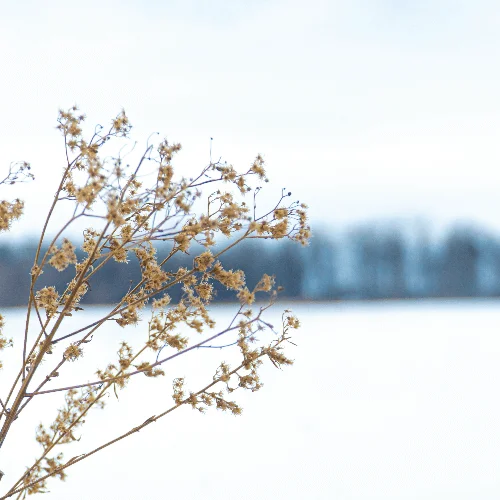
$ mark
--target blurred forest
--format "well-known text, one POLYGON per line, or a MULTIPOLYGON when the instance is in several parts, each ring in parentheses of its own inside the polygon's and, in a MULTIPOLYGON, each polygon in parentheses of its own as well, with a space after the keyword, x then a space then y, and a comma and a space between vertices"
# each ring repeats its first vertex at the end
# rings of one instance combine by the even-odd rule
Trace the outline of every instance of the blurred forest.
MULTIPOLYGON (((500 240, 495 236, 472 226, 454 226, 438 238, 431 238, 430 232, 423 224, 409 228, 385 223, 356 226, 342 232, 315 231, 309 246, 305 248, 293 243, 259 240, 249 240, 235 247, 222 257, 221 261, 226 269, 243 269, 247 277, 247 284, 251 289, 264 273, 275 275, 277 284, 285 287, 281 296, 301 300, 330 300, 445 297, 500 297, 500 240)), ((10 243, 6 237, 0 244, 0 306, 18 306, 26 304, 31 270, 36 246, 34 241, 10 243)), ((96 304, 113 303, 119 300, 130 284, 140 280, 140 271, 134 255, 130 255, 128 264, 109 263, 97 275, 84 302, 96 304)), ((40 279, 40 287, 54 284, 61 293, 75 269, 71 266, 63 273, 48 267, 40 279)), ((190 267, 197 252, 190 255, 176 255, 167 270, 177 270, 178 266, 190 267)), ((235 301, 234 292, 218 287, 216 301, 235 301)), ((159 244, 157 250, 160 258, 168 254, 170 247, 159 244)), ((169 293, 174 301, 180 299, 180 288, 169 293)))

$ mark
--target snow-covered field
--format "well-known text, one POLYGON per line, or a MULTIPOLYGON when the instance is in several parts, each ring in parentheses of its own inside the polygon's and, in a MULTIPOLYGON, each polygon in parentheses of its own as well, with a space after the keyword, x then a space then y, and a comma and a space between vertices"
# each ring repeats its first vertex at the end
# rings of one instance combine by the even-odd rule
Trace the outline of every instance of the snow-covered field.
MULTIPOLYGON (((279 372, 272 365, 263 370, 264 389, 256 393, 234 393, 245 409, 241 418, 210 410, 205 416, 184 407, 127 439, 68 470, 68 481, 51 480, 46 500, 78 499, 185 499, 250 500, 341 499, 370 500, 499 498, 500 492, 500 301, 447 301, 315 304, 294 304, 293 309, 303 324, 288 352, 296 364, 279 372)), ((172 406, 171 379, 184 375, 189 388, 195 389, 210 378, 219 360, 231 357, 227 351, 202 349, 166 366, 167 377, 152 380, 137 376, 120 395, 119 403, 112 394, 107 410, 94 410, 87 419, 81 441, 64 449, 67 458, 89 450, 172 406)), ((34 443, 35 425, 41 420, 49 423, 58 404, 55 396, 39 396, 29 413, 20 417, 0 453, 0 469, 5 472, 0 492, 21 473, 28 459, 35 458, 39 445, 34 443)), ((97 339, 88 345, 83 361, 69 365, 68 382, 79 380, 78 373, 104 366, 114 348, 122 338, 141 340, 145 331, 140 327, 124 330, 110 326, 103 345, 97 339)), ((18 349, 21 343, 16 333, 24 321, 19 310, 6 310, 7 334, 15 336, 18 349)), ((13 349, 2 353, 7 365, 0 374, 1 396, 10 382, 13 349)), ((235 309, 226 305, 215 310, 222 327, 235 309)), ((268 318, 277 326, 283 305, 269 312, 268 318)), ((99 314, 99 307, 86 312, 88 321, 99 314)))

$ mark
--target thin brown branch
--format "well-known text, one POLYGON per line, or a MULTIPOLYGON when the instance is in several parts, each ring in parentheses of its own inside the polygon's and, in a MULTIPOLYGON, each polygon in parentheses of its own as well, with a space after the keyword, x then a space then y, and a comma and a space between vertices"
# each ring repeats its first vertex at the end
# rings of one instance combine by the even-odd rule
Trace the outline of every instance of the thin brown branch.
MULTIPOLYGON (((181 403, 173 406, 159 414, 148 418, 139 425, 122 434, 115 439, 111 440, 87 453, 71 458, 66 464, 59 468, 53 473, 47 474, 28 484, 18 488, 14 489, 16 485, 20 483, 26 475, 24 475, 18 480, 13 488, 4 496, 0 498, 0 500, 5 500, 13 495, 29 488, 42 481, 44 481, 59 472, 75 464, 120 441, 162 418, 181 406, 190 402, 190 397, 184 399, 181 403)), ((223 380, 218 378, 195 393, 193 395, 198 396, 204 393, 223 380)), ((232 375, 244 368, 247 363, 243 362, 236 368, 228 374, 232 375)), ((258 358, 265 356, 265 353, 261 353, 258 358)))
MULTIPOLYGON (((110 382, 115 382, 118 380, 122 380, 144 372, 146 370, 137 370, 132 372, 131 372, 111 378, 71 386, 36 392, 26 394, 27 397, 34 397, 34 396, 58 392, 92 386, 110 382)), ((230 327, 208 338, 181 351, 175 353, 159 361, 153 363, 148 366, 148 370, 161 365, 168 361, 185 354, 206 344, 214 340, 231 331, 237 330, 241 327, 239 326, 230 327)), ((255 318, 244 323, 247 325, 255 322, 260 321, 260 317, 264 309, 261 309, 259 315, 255 318)))

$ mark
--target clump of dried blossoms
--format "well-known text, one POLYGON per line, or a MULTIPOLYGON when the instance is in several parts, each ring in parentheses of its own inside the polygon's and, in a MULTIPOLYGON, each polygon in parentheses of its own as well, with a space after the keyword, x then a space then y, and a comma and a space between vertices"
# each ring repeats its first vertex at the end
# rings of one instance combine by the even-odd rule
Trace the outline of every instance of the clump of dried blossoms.
MULTIPOLYGON (((195 178, 175 178, 172 162, 181 145, 163 140, 155 147, 149 145, 134 167, 124 163, 122 156, 102 158, 111 140, 127 140, 132 128, 124 111, 113 120, 109 129, 97 128, 88 141, 83 136, 84 117, 74 108, 59 112, 58 127, 64 137, 67 161, 41 235, 31 271, 31 282, 23 346, 22 366, 8 394, 2 395, 0 413, 0 447, 19 416, 34 398, 42 398, 49 393, 64 393, 64 402, 51 425, 37 427, 36 438, 42 448, 41 454, 1 498, 46 492, 48 478, 55 475, 64 480, 68 467, 161 418, 180 406, 187 405, 202 412, 211 407, 237 415, 241 413, 239 404, 227 397, 237 389, 257 390, 262 386, 258 368, 267 359, 277 367, 292 364, 283 352, 291 331, 299 326, 298 320, 288 312, 284 313, 281 333, 275 332, 263 318, 263 313, 277 300, 273 276, 265 275, 254 287, 249 287, 241 270, 225 269, 220 259, 226 251, 248 238, 290 239, 305 245, 310 235, 305 206, 297 202, 285 203, 290 194, 283 192, 276 205, 260 215, 255 202, 262 181, 267 181, 263 158, 259 155, 245 172, 239 173, 230 164, 210 162, 195 178), (238 351, 240 360, 234 367, 222 361, 206 386, 189 391, 183 378, 173 379, 173 405, 119 436, 84 454, 66 460, 59 448, 78 439, 77 434, 92 407, 102 408, 109 390, 123 389, 131 377, 142 374, 149 378, 164 376, 163 366, 170 360, 200 347, 209 347, 218 337, 234 337, 229 346, 238 351), (141 279, 124 292, 122 299, 97 321, 65 334, 60 333, 66 317, 80 314, 82 299, 100 277, 100 270, 111 260, 125 265, 134 260, 140 265, 141 279), (107 322, 114 321, 123 328, 139 323, 142 314, 151 314, 141 348, 134 348, 126 342, 119 344, 116 359, 79 384, 64 388, 58 381, 62 370, 83 357, 88 343, 97 343, 107 322), (234 291, 240 305, 230 323, 214 333, 216 325, 209 312, 216 282, 234 291), (70 273, 65 290, 50 286, 39 287, 39 278, 47 266, 70 273), (51 240, 45 253, 42 248, 53 213, 61 205, 67 205, 68 220, 51 240), (69 236, 73 224, 90 217, 93 227, 85 230, 80 243, 72 242, 69 236), (196 253, 189 268, 171 269, 170 259, 179 252, 196 253), (158 260, 154 243, 161 241, 171 245, 168 257, 158 260), (169 288, 182 287, 182 298, 176 303, 171 303, 169 288), (215 251, 216 235, 226 236, 227 246, 215 251), (258 343, 267 329, 274 331, 271 342, 258 343), (254 302, 263 295, 268 298, 258 308, 254 302), (83 252, 83 257, 77 258, 77 245, 83 252), (203 189, 210 191, 202 204, 203 189)), ((22 213, 23 203, 0 201, 0 230, 6 230, 22 213)), ((31 176, 28 164, 20 163, 11 168, 4 185, 31 176)), ((13 342, 0 335, 0 351, 13 342)), ((0 315, 0 333, 4 322, 0 315)))

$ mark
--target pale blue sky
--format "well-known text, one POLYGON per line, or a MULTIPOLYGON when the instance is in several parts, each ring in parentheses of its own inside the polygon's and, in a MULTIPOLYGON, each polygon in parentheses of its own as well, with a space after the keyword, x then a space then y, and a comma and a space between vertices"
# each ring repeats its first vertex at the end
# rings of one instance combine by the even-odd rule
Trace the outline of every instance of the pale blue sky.
POLYGON ((4 5, 0 23, 2 77, 0 83, 0 166, 22 158, 31 162, 38 178, 35 184, 11 192, 28 199, 27 218, 16 226, 18 235, 38 226, 49 199, 39 192, 52 191, 62 166, 62 144, 54 128, 57 109, 77 103, 88 116, 88 123, 105 122, 124 106, 135 126, 134 138, 145 141, 151 131, 159 131, 184 145, 178 164, 182 172, 195 171, 208 160, 209 137, 214 137, 214 154, 244 168, 259 151, 265 155, 272 183, 266 190, 271 201, 284 185, 309 205, 313 223, 337 227, 350 222, 388 217, 408 220, 417 215, 439 223, 465 218, 500 231, 500 155, 497 147, 500 130, 500 72, 498 67, 500 3, 489 1, 319 1, 253 1, 95 2, 12 2, 4 5))

